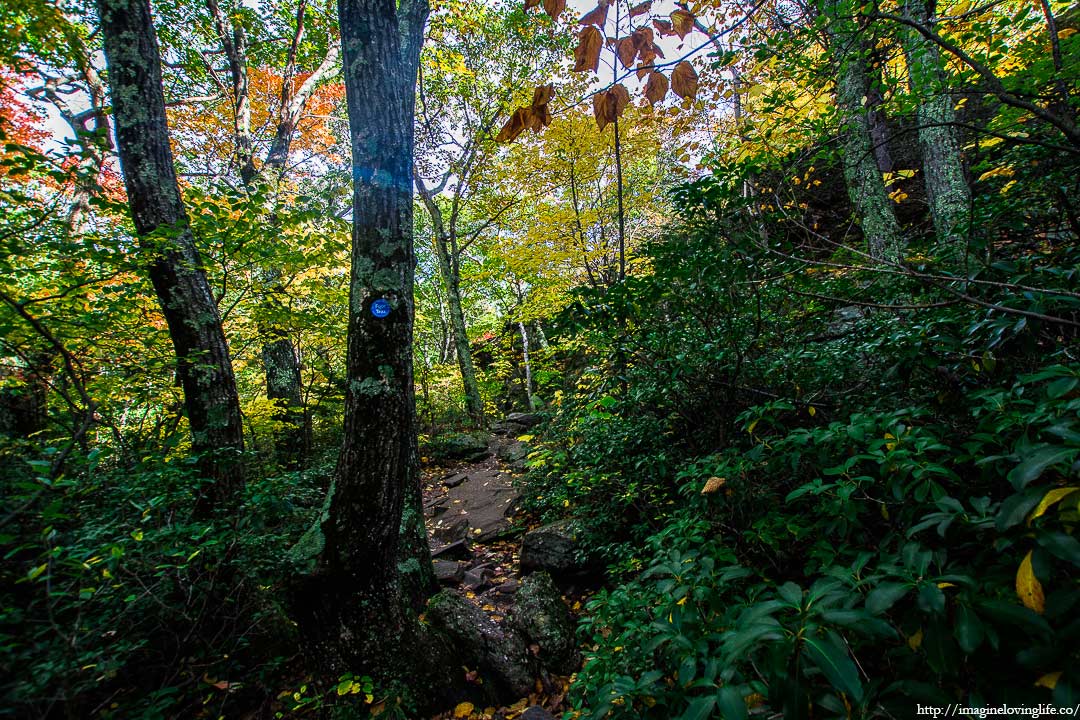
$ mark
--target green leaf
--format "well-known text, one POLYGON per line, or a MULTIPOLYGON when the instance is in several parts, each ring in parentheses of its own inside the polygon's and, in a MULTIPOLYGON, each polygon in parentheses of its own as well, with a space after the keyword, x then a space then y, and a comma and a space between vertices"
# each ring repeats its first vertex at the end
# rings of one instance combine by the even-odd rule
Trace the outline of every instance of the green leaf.
POLYGON ((1052 532, 1048 531, 1038 534, 1037 541, 1041 546, 1054 555, 1075 565, 1080 566, 1080 541, 1068 534, 1061 532, 1052 532))
POLYGON ((1044 445, 1027 454, 1021 462, 1009 472, 1008 479, 1015 489, 1020 490, 1024 488, 1034 480, 1038 478, 1050 467, 1073 457, 1078 451, 1073 448, 1044 445))
POLYGON ((933 582, 925 582, 919 587, 918 603, 920 608, 926 612, 930 612, 939 614, 944 612, 946 599, 942 590, 933 582))
POLYGON ((910 591, 911 586, 901 583, 883 583, 869 593, 866 602, 866 607, 869 612, 876 615, 884 612, 890 608, 910 591))
POLYGON ((681 715, 681 720, 706 720, 711 714, 717 700, 713 695, 706 697, 698 697, 691 701, 689 706, 685 712, 681 715))
POLYGON ((1051 399, 1056 399, 1065 395, 1074 389, 1080 381, 1080 378, 1072 377, 1065 377, 1057 380, 1051 383, 1047 386, 1047 396, 1051 399))
POLYGON ((745 702, 741 694, 731 687, 723 687, 717 695, 717 705, 723 720, 746 720, 748 715, 745 702))
POLYGON ((959 646, 965 653, 970 654, 974 652, 982 642, 984 634, 982 623, 972 609, 965 605, 958 605, 956 611, 954 634, 959 646))
POLYGON ((997 531, 1002 532, 1022 522, 1031 510, 1037 506, 1047 490, 1044 486, 1034 488, 1027 488, 1021 492, 1009 496, 1001 505, 995 520, 997 531))
POLYGON ((857 669, 845 650, 837 641, 830 638, 823 638, 807 637, 805 641, 806 654, 809 658, 826 676, 834 688, 843 692, 858 702, 862 700, 863 690, 857 669))

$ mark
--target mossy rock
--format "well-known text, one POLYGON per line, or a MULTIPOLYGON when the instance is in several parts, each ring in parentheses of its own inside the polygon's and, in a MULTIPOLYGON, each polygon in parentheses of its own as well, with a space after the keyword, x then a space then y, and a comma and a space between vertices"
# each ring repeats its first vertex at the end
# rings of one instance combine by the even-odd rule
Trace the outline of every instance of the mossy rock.
POLYGON ((473 461, 484 459, 490 455, 488 444, 489 439, 486 433, 455 433, 442 436, 426 444, 421 453, 436 461, 456 460, 473 461))
POLYGON ((579 669, 582 660, 576 642, 576 628, 574 620, 562 599, 561 594, 549 574, 545 572, 536 572, 522 579, 509 620, 511 626, 529 642, 539 647, 538 659, 544 668, 557 675, 570 675, 579 669))

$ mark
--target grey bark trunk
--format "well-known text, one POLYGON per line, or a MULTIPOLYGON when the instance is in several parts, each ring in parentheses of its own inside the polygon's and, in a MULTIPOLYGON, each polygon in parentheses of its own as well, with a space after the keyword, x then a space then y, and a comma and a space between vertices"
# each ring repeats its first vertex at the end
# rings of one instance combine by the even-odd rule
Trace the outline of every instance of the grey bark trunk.
POLYGON ((867 243, 868 252, 872 258, 895 263, 902 258, 899 227, 877 163, 871 132, 871 120, 866 104, 869 93, 868 60, 862 48, 855 23, 850 16, 851 10, 843 0, 832 0, 829 4, 830 15, 828 30, 837 67, 837 103, 841 113, 841 134, 845 180, 850 198, 867 243))
MULTIPOLYGON (((951 97, 947 94, 946 78, 939 47, 911 28, 904 28, 903 43, 912 92, 919 96, 918 118, 919 126, 918 134, 923 158, 923 177, 929 200, 930 211, 941 252, 954 264, 961 263, 966 254, 966 239, 971 197, 965 176, 954 126, 955 118, 951 97)), ((935 24, 934 0, 905 0, 904 11, 911 20, 933 29, 935 24)))
POLYGON ((529 348, 529 339, 525 324, 519 321, 518 325, 523 345, 523 360, 525 375, 525 388, 527 399, 528 407, 530 411, 535 410, 535 400, 533 394, 532 372, 529 348))
POLYGON ((165 317, 178 360, 177 368, 192 434, 192 451, 198 454, 201 471, 215 482, 200 497, 198 509, 204 512, 239 489, 243 480, 241 457, 243 438, 239 403, 230 357, 218 310, 206 278, 182 202, 169 141, 158 46, 147 0, 98 0, 115 124, 118 150, 133 221, 148 267, 149 275, 165 317))
POLYGON ((412 353, 414 307, 413 286, 415 258, 412 235, 413 105, 420 44, 428 7, 420 0, 351 0, 340 0, 339 7, 354 178, 352 249, 344 434, 325 521, 320 525, 324 544, 298 603, 303 636, 313 659, 330 672, 368 671, 382 680, 393 677, 415 681, 434 661, 415 616, 409 611, 408 582, 402 572, 410 562, 431 573, 426 544, 401 542, 402 527, 422 527, 422 522, 408 516, 419 511, 419 477, 412 353), (408 549, 418 555, 404 558, 402 546, 419 545, 408 549))
POLYGON ((460 276, 451 248, 453 228, 447 233, 442 213, 436 201, 418 178, 417 183, 423 201, 432 221, 434 243, 442 280, 446 292, 452 336, 464 390, 467 413, 476 427, 484 427, 483 403, 478 386, 463 311, 460 284, 460 276))

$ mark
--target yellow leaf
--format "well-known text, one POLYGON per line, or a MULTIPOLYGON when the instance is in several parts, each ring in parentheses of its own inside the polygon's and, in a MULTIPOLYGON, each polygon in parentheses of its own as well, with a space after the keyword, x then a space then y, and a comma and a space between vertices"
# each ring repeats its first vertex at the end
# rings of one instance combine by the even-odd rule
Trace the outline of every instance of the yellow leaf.
POLYGON ((1080 489, 1074 486, 1059 488, 1053 489, 1047 492, 1039 503, 1029 516, 1028 523, 1041 516, 1053 505, 1061 500, 1068 495, 1080 489))
POLYGON ((808 409, 808 414, 812 417, 816 415, 816 408, 813 406, 809 406, 808 409))
POLYGON ((943 589, 951 587, 955 587, 955 584, 950 582, 940 582, 936 584, 939 589, 943 589))
POLYGON ((726 479, 718 477, 710 477, 701 491, 701 494, 709 494, 714 493, 726 484, 726 479))
POLYGON ((748 433, 751 434, 753 433, 760 419, 760 418, 754 420, 748 425, 747 430, 748 433))
POLYGON ((474 709, 474 704, 467 702, 463 702, 456 706, 453 712, 453 717, 457 719, 466 718, 471 714, 474 709))
POLYGON ((686 604, 688 597, 689 596, 685 596, 678 601, 677 600, 677 605, 681 606, 686 604))
POLYGON ((918 649, 922 643, 924 635, 923 631, 921 628, 915 633, 907 638, 907 642, 909 646, 913 651, 918 649))
POLYGON ((1057 672, 1046 673, 1035 681, 1035 686, 1044 687, 1051 690, 1055 689, 1059 679, 1062 674, 1062 671, 1055 671, 1057 672))
POLYGON ((1059 31, 1058 35, 1059 39, 1063 40, 1068 38, 1076 34, 1078 30, 1074 28, 1066 28, 1059 31))
POLYGON ((1016 591, 1022 603, 1030 609, 1040 614, 1045 611, 1045 598, 1043 588, 1034 574, 1032 566, 1032 553, 1030 550, 1021 563, 1016 576, 1016 591))

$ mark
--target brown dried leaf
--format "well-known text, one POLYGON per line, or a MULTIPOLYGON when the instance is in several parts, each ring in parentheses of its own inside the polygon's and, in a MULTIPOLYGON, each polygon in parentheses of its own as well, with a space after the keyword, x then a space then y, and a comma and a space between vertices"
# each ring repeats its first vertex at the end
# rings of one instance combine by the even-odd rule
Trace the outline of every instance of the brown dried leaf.
POLYGON ((676 34, 674 30, 671 22, 665 20, 653 19, 652 24, 660 34, 663 37, 672 36, 676 34))
POLYGON ((692 99, 696 97, 698 86, 698 76, 692 65, 686 61, 682 61, 673 70, 671 76, 671 90, 684 99, 692 99))
POLYGON ((616 48, 619 59, 623 66, 628 69, 632 67, 637 55, 638 49, 632 37, 626 37, 618 41, 616 48))
POLYGON ((652 72, 649 77, 644 89, 644 94, 652 106, 662 101, 668 92, 669 86, 668 78, 660 72, 652 72))
POLYGON ((517 138, 527 127, 530 120, 530 108, 521 107, 514 111, 510 118, 502 128, 496 138, 496 142, 511 142, 517 138))
POLYGON ((651 60, 648 64, 643 62, 639 64, 636 70, 636 75, 639 80, 643 78, 647 75, 652 72, 651 60))
POLYGON ((625 109, 628 105, 630 101, 630 96, 626 87, 620 83, 613 86, 608 92, 615 97, 615 112, 617 117, 621 117, 625 109))
POLYGON ((677 9, 670 14, 670 17, 673 30, 682 40, 688 34, 693 31, 695 23, 695 15, 684 9, 677 9))
POLYGON ((579 43, 574 52, 575 58, 574 72, 590 71, 596 72, 598 68, 600 55, 603 45, 604 38, 599 29, 590 25, 582 29, 579 35, 579 43))
POLYGON ((647 27, 641 27, 633 32, 630 37, 632 38, 634 46, 640 50, 653 49, 654 37, 653 31, 647 27))
POLYGON ((614 103, 609 101, 615 99, 610 97, 608 93, 606 91, 596 93, 593 97, 593 103, 594 117, 597 123, 599 130, 602 132, 608 123, 613 121, 615 117, 614 112, 614 103))
POLYGON ((629 14, 631 18, 637 17, 646 13, 651 9, 652 0, 647 0, 632 7, 629 14))
POLYGON ((586 25, 594 25, 602 29, 606 23, 609 5, 602 0, 594 9, 585 15, 579 20, 579 24, 586 25))
POLYGON ((541 4, 541 0, 525 0, 524 6, 524 10, 527 12, 531 8, 539 6, 541 4))
POLYGON ((553 21, 558 21, 559 17, 566 7, 566 0, 543 0, 543 6, 545 11, 553 21))
POLYGON ((532 107, 535 109, 541 106, 545 106, 554 98, 555 92, 554 85, 550 83, 546 85, 538 86, 534 91, 534 95, 532 101, 532 107))

